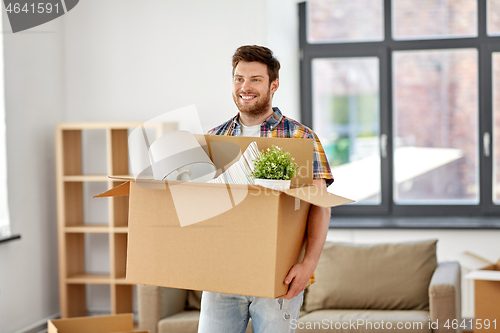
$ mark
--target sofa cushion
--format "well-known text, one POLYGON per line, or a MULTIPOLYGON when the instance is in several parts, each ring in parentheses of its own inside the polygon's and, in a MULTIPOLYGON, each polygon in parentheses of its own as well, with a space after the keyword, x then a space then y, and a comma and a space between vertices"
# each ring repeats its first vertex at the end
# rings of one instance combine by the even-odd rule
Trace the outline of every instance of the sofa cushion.
POLYGON ((301 317, 296 324, 296 333, 324 333, 328 332, 357 333, 398 332, 413 333, 433 332, 430 326, 430 315, 428 311, 422 310, 318 310, 301 317))
POLYGON ((163 319, 158 322, 158 333, 168 333, 172 332, 181 333, 196 333, 198 329, 198 324, 200 313, 201 312, 193 310, 191 311, 184 311, 167 317, 163 319))
POLYGON ((428 289, 432 275, 437 266, 436 251, 437 239, 428 241, 390 244, 363 245, 336 243, 326 243, 315 271, 316 283, 309 287, 305 296, 304 309, 308 312, 319 309, 370 309, 393 310, 419 310, 428 309, 429 302, 428 289))

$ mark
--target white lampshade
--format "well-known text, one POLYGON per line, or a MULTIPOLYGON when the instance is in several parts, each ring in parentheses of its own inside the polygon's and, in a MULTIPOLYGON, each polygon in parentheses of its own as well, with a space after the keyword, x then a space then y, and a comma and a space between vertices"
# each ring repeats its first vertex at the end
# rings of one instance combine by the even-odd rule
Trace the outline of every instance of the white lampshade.
POLYGON ((216 168, 196 139, 189 131, 174 131, 164 135, 152 143, 149 150, 154 180, 178 180, 196 182, 205 182, 213 179, 216 173, 216 168))

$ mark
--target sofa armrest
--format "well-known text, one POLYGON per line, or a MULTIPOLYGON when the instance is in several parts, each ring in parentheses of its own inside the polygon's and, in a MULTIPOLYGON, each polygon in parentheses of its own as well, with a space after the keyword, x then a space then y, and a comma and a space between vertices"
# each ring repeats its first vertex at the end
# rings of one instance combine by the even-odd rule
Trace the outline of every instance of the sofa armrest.
POLYGON ((439 263, 432 277, 429 288, 429 299, 430 315, 432 323, 438 322, 439 328, 434 330, 434 332, 454 332, 461 333, 460 325, 462 320, 461 315, 461 270, 458 262, 446 262, 444 263, 439 263), (448 325, 452 326, 454 318, 458 324, 458 329, 449 329, 444 326, 448 320, 448 325))
POLYGON ((161 287, 154 286, 138 285, 137 287, 137 291, 139 330, 149 330, 150 333, 156 333, 158 323, 161 319, 183 311, 186 305, 186 290, 161 287))

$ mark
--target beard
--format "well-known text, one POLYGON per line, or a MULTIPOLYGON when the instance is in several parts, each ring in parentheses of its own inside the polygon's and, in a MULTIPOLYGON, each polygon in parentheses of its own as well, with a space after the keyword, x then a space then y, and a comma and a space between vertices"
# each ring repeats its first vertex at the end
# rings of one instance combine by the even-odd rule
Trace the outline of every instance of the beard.
POLYGON ((271 99, 271 92, 269 88, 265 96, 257 95, 256 98, 257 102, 252 105, 246 105, 242 102, 240 98, 240 94, 249 93, 240 91, 233 93, 233 99, 236 105, 240 112, 244 113, 250 117, 257 118, 268 112, 271 99))

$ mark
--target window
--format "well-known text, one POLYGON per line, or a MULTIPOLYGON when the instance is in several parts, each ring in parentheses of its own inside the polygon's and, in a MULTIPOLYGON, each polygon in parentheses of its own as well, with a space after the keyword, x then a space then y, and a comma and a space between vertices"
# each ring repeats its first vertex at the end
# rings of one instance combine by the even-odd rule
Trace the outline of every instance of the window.
POLYGON ((309 9, 310 13, 308 17, 308 40, 312 43, 344 42, 377 41, 383 40, 383 0, 359 0, 355 2, 348 0, 337 0, 335 1, 311 1, 309 9))
POLYGON ((355 199, 357 203, 336 208, 332 213, 338 215, 363 216, 490 216, 500 214, 500 0, 462 0, 452 1, 430 0, 376 0, 312 0, 299 4, 300 24, 302 121, 313 128, 321 139, 332 167, 335 182, 330 190, 334 193, 355 199))
POLYGON ((478 125, 478 92, 477 88, 478 74, 477 68, 478 60, 476 49, 453 49, 451 50, 397 51, 393 52, 393 113, 394 155, 394 202, 399 203, 435 203, 462 204, 479 203, 478 125))
POLYGON ((329 162, 336 171, 336 189, 351 199, 368 204, 378 204, 381 200, 380 158, 379 153, 379 59, 375 57, 365 57, 361 58, 322 58, 314 59, 312 63, 313 101, 313 129, 322 139, 322 144, 327 156, 336 156, 329 162))
POLYGON ((454 0, 450 1, 436 0, 421 0, 417 2, 413 0, 392 0, 393 11, 392 15, 393 29, 393 36, 395 40, 414 39, 447 38, 474 37, 477 36, 477 0, 454 0))
POLYGON ((488 35, 492 36, 496 36, 500 35, 500 0, 487 0, 487 27, 488 35))

